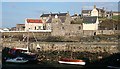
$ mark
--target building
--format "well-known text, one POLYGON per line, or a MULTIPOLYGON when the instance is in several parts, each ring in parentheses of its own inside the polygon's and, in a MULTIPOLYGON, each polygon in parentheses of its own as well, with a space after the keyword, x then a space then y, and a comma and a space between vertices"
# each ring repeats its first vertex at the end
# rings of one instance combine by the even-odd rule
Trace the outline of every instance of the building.
POLYGON ((120 15, 120 12, 114 11, 113 13, 113 17, 114 16, 120 15))
POLYGON ((87 16, 91 16, 91 11, 93 10, 82 10, 81 15, 83 17, 87 16))
POLYGON ((9 30, 12 31, 16 31, 16 27, 13 27, 9 30))
POLYGON ((98 30, 98 27, 99 21, 97 16, 90 16, 88 17, 84 17, 83 20, 83 30, 98 30))
POLYGON ((32 30, 45 30, 45 24, 43 20, 41 19, 26 19, 25 22, 25 31, 32 30))
POLYGON ((106 14, 105 13, 104 6, 102 9, 96 8, 96 5, 94 5, 94 7, 92 11, 91 12, 91 16, 96 16, 101 17, 105 17, 106 14))
POLYGON ((16 27, 16 31, 25 31, 25 24, 17 24, 16 27))
POLYGON ((82 17, 91 16, 96 16, 104 18, 103 17, 111 18, 112 16, 112 12, 110 10, 109 12, 104 9, 104 7, 102 8, 97 8, 95 4, 94 7, 92 10, 82 10, 81 15, 82 13, 82 17))
POLYGON ((81 34, 80 34, 82 30, 82 24, 71 24, 72 19, 71 16, 62 17, 58 16, 54 16, 56 17, 49 19, 51 20, 47 20, 51 23, 51 28, 52 30, 51 35, 54 36, 69 36, 67 37, 72 36, 81 36, 81 34))
POLYGON ((106 13, 106 17, 109 19, 111 19, 113 15, 113 12, 111 11, 107 11, 106 13))
POLYGON ((69 13, 70 12, 64 13, 59 13, 61 12, 57 13, 54 13, 50 12, 50 14, 45 14, 43 13, 40 17, 40 19, 45 20, 43 21, 48 22, 49 19, 54 18, 56 17, 54 16, 57 16, 62 19, 63 18, 69 16, 70 16, 69 13))

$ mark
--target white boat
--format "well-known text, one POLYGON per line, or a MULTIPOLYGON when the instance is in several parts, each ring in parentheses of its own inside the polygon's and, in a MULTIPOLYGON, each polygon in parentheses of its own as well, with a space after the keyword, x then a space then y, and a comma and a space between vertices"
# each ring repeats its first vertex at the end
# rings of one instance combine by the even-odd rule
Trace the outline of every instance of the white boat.
POLYGON ((18 57, 11 59, 7 59, 6 62, 13 63, 25 63, 29 61, 27 60, 26 60, 22 57, 18 57))
POLYGON ((86 64, 85 61, 77 59, 69 59, 65 58, 58 61, 58 62, 62 64, 68 64, 81 65, 85 65, 86 64))

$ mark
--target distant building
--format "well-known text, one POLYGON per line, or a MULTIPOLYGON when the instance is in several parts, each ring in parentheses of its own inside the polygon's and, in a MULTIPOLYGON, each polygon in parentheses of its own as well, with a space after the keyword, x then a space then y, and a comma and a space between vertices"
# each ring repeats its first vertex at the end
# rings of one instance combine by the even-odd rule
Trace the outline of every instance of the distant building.
POLYGON ((82 10, 81 15, 83 17, 87 16, 91 16, 91 11, 93 10, 82 10))
POLYGON ((25 22, 25 31, 32 30, 45 30, 45 24, 43 20, 39 19, 26 19, 25 22))
POLYGON ((117 12, 115 12, 114 10, 113 15, 114 16, 120 15, 120 12, 115 11, 117 12))
POLYGON ((16 31, 25 31, 25 24, 17 24, 16 27, 16 31))
POLYGON ((81 15, 76 13, 70 17, 73 19, 75 19, 81 17, 81 15))
POLYGON ((97 16, 90 16, 88 17, 84 17, 83 20, 83 30, 98 30, 98 27, 99 21, 97 16))
POLYGON ((45 20, 43 21, 48 22, 49 19, 54 18, 56 17, 54 16, 56 16, 62 19, 64 17, 70 16, 69 13, 70 12, 64 13, 59 13, 61 12, 57 13, 52 13, 52 12, 49 14, 45 14, 43 13, 40 17, 40 19, 45 20))
POLYGON ((91 16, 93 16, 104 17, 111 18, 112 14, 111 10, 110 12, 109 12, 104 9, 104 6, 101 10, 101 8, 96 8, 96 5, 93 6, 95 7, 91 10, 82 10, 81 15, 82 13, 82 17, 91 16), (110 16, 111 17, 109 17, 109 16, 110 16))
POLYGON ((13 27, 9 30, 12 31, 16 31, 16 27, 13 27))
POLYGON ((113 12, 111 11, 107 11, 106 13, 106 17, 110 19, 112 18, 113 14, 113 12))
POLYGON ((97 6, 95 4, 94 7, 92 11, 91 12, 91 16, 96 16, 101 17, 105 17, 105 12, 104 8, 100 9, 95 7, 97 6))

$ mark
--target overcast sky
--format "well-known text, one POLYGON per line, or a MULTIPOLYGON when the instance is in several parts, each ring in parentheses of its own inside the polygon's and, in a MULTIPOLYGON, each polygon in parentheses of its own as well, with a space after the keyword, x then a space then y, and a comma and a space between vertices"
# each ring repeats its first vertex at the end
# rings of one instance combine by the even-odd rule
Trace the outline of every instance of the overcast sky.
POLYGON ((75 13, 81 14, 81 9, 92 9, 93 7, 93 5, 95 5, 99 8, 105 7, 106 10, 111 11, 111 10, 114 11, 118 11, 118 2, 2 2, 2 27, 15 27, 17 23, 18 24, 24 24, 25 22, 24 23, 25 18, 39 18, 42 13, 57 12, 65 12, 69 11, 71 16, 72 15, 75 13))

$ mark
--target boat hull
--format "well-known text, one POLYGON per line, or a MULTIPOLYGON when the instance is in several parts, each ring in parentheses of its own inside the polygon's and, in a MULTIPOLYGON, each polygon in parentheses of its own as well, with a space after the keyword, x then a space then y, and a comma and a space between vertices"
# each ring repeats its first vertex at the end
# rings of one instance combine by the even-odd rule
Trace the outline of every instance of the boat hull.
POLYGON ((11 63, 24 63, 28 62, 28 60, 22 61, 18 61, 6 60, 6 62, 11 63))
POLYGON ((70 64, 81 65, 85 65, 85 62, 74 62, 62 61, 58 61, 59 63, 66 64, 70 64))

